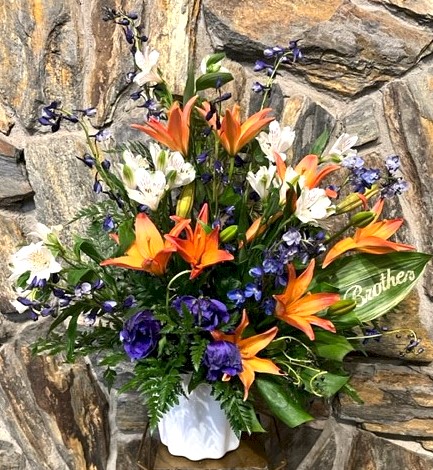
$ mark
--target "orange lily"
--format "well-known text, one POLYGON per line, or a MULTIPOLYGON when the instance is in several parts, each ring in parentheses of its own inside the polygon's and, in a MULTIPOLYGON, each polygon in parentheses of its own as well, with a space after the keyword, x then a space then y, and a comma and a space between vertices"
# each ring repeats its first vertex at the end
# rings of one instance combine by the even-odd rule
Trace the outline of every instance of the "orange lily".
MULTIPOLYGON (((221 143, 230 156, 234 156, 264 128, 270 122, 274 120, 274 117, 267 116, 273 109, 266 108, 250 116, 244 123, 240 124, 240 106, 235 104, 232 110, 227 109, 221 123, 221 128, 217 130, 215 116, 209 122, 217 131, 221 143)), ((210 109, 209 103, 203 103, 204 111, 201 110, 202 115, 206 116, 210 109)))
MULTIPOLYGON (((305 186, 310 189, 316 188, 324 177, 340 168, 340 165, 336 164, 328 164, 319 169, 319 157, 314 154, 309 154, 302 159, 296 166, 294 170, 297 174, 305 177, 305 186)), ((284 181, 287 168, 279 153, 274 151, 274 157, 277 168, 277 173, 281 180, 284 181)), ((327 189, 327 195, 330 197, 336 197, 337 195, 335 191, 327 189)))
MULTIPOLYGON (((101 266, 113 265, 126 268, 145 271, 160 276, 166 272, 167 265, 172 252, 176 251, 176 247, 170 242, 164 240, 156 227, 149 217, 145 213, 141 213, 136 216, 135 227, 136 239, 128 249, 125 255, 120 257, 108 259, 101 262, 101 266)), ((170 231, 170 235, 175 236, 179 235, 189 221, 186 220, 176 226, 170 231)))
MULTIPOLYGON (((276 375, 284 375, 276 364, 274 364, 271 360, 257 357, 256 354, 267 346, 273 340, 277 333, 278 328, 274 327, 263 333, 242 339, 242 335, 249 322, 247 313, 244 309, 241 322, 235 330, 233 334, 226 334, 218 330, 211 331, 212 338, 217 341, 225 341, 233 343, 237 346, 240 352, 243 370, 238 375, 244 386, 244 401, 247 400, 249 390, 255 378, 255 372, 275 374, 276 375)), ((231 376, 224 374, 222 381, 230 381, 231 376)))
POLYGON ((304 176, 306 186, 310 189, 317 187, 321 180, 330 173, 340 168, 340 165, 336 164, 330 164, 326 165, 319 169, 319 157, 313 154, 309 154, 300 161, 295 168, 296 173, 304 176))
POLYGON ((352 250, 373 254, 383 254, 395 251, 408 251, 416 249, 411 245, 388 241, 388 238, 392 236, 399 229, 403 222, 401 218, 389 220, 376 221, 382 210, 384 202, 382 198, 375 206, 372 210, 377 213, 375 218, 370 224, 363 228, 357 228, 353 237, 348 237, 336 243, 328 252, 323 262, 322 267, 324 268, 334 261, 337 257, 346 252, 352 250))
POLYGON ((186 229, 186 239, 182 239, 171 234, 165 236, 165 238, 176 246, 177 251, 182 258, 191 265, 192 269, 190 279, 197 277, 202 271, 206 267, 225 261, 230 261, 234 259, 233 255, 226 251, 218 249, 219 237, 219 227, 215 227, 208 235, 202 225, 203 224, 208 225, 208 205, 204 204, 200 212, 193 232, 188 219, 185 225, 185 219, 177 216, 172 216, 172 219, 182 225, 182 230, 186 229))
POLYGON ((314 314, 328 307, 340 299, 339 294, 331 293, 313 293, 306 292, 312 280, 315 264, 314 258, 305 271, 298 278, 293 264, 288 264, 289 279, 284 293, 273 296, 277 302, 276 307, 276 314, 277 318, 302 331, 308 336, 310 340, 315 340, 315 335, 311 325, 315 325, 332 332, 335 333, 336 329, 331 321, 319 317, 314 314))
POLYGON ((174 102, 168 111, 168 122, 166 126, 152 116, 145 125, 133 124, 132 127, 138 129, 174 151, 179 151, 185 158, 188 153, 190 130, 190 117, 194 104, 197 99, 196 95, 187 102, 181 111, 178 101, 174 102))

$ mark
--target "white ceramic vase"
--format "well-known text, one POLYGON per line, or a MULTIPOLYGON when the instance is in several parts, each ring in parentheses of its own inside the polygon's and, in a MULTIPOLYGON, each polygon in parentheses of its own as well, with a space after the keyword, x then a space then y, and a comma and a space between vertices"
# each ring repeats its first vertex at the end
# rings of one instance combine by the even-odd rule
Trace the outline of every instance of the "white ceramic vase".
MULTIPOLYGON (((211 387, 206 384, 201 384, 189 394, 186 392, 187 397, 179 396, 179 404, 171 408, 163 417, 158 426, 159 433, 161 442, 168 447, 168 451, 173 455, 185 457, 193 461, 205 459, 218 459, 222 457, 228 452, 237 448, 240 442, 231 427, 224 412, 217 401, 210 395, 211 387)), ((187 386, 185 382, 184 387, 185 392, 187 386)))

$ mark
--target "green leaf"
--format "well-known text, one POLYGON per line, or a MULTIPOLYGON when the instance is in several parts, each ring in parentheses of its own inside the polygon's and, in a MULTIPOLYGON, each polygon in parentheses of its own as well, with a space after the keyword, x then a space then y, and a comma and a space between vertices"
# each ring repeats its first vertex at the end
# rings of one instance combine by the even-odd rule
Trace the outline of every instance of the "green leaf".
POLYGON ((80 237, 76 237, 74 248, 74 252, 76 256, 80 258, 80 251, 88 256, 93 260, 99 264, 104 258, 98 253, 93 244, 90 240, 84 239, 80 237))
POLYGON ((198 371, 202 361, 202 359, 208 343, 208 341, 199 337, 195 337, 196 343, 192 345, 190 349, 191 353, 191 358, 193 365, 195 371, 198 371))
POLYGON ((235 192, 232 186, 227 186, 219 198, 220 205, 221 204, 227 206, 233 206, 239 203, 241 203, 242 198, 239 194, 235 192))
POLYGON ((354 349, 347 339, 345 337, 326 331, 316 331, 315 336, 315 341, 311 343, 311 346, 315 351, 318 356, 328 359, 342 362, 345 356, 354 349))
POLYGON ((202 91, 211 88, 216 88, 217 82, 218 80, 223 86, 233 80, 233 77, 231 73, 223 72, 213 72, 211 73, 207 73, 197 78, 196 83, 196 91, 202 91))
POLYGON ((321 156, 321 155, 325 149, 329 139, 330 133, 327 129, 325 129, 313 144, 313 145, 310 151, 310 154, 315 154, 313 155, 321 156))
POLYGON ((109 391, 110 391, 112 387, 117 376, 116 370, 109 367, 104 371, 103 377, 106 383, 108 390, 109 391))
POLYGON ((215 53, 209 56, 206 62, 206 65, 207 69, 211 69, 213 65, 215 65, 222 61, 226 56, 227 55, 223 52, 219 52, 221 53, 215 53))
POLYGON ((333 396, 346 385, 350 378, 350 376, 346 375, 335 374, 324 371, 321 372, 308 369, 304 369, 301 374, 305 387, 308 391, 317 395, 328 398, 333 396))
POLYGON ((124 254, 135 240, 135 233, 133 227, 134 221, 133 219, 129 219, 119 224, 118 232, 119 240, 119 246, 118 250, 119 254, 124 254))
POLYGON ((193 97, 195 93, 195 84, 194 67, 190 64, 188 71, 187 81, 186 82, 183 97, 183 106, 185 106, 189 99, 193 97))
POLYGON ((284 384, 271 378, 265 377, 256 377, 255 382, 256 386, 271 412, 278 418, 290 427, 295 427, 305 422, 313 420, 314 418, 304 410, 295 394, 288 383, 284 384))
POLYGON ((68 270, 67 276, 69 285, 75 285, 87 274, 92 271, 91 269, 87 268, 79 268, 75 269, 72 269, 68 270))
POLYGON ((368 254, 359 254, 344 257, 335 261, 325 269, 317 272, 317 283, 326 282, 337 290, 343 299, 351 298, 357 301, 357 305, 352 312, 362 322, 368 322, 385 314, 403 300, 410 292, 423 272, 427 262, 431 259, 431 255, 417 252, 395 252, 379 256, 368 254))
POLYGON ((68 362, 74 362, 75 343, 77 332, 77 324, 79 315, 74 315, 70 320, 67 329, 67 341, 66 354, 66 358, 68 362))

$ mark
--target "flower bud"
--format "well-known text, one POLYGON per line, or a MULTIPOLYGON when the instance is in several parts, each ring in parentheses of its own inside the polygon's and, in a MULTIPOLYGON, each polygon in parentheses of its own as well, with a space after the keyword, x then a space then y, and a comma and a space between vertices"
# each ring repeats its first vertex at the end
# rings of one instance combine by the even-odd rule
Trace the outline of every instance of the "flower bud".
POLYGON ((332 316, 341 315, 348 313, 354 309, 356 305, 356 301, 352 299, 343 299, 338 301, 329 307, 327 313, 332 316))
POLYGON ((376 214, 372 211, 362 211, 355 214, 350 217, 350 221, 353 226, 361 228, 365 227, 375 220, 376 214))
POLYGON ((340 214, 349 212, 359 207, 364 204, 366 205, 366 201, 377 193, 377 185, 373 185, 370 189, 366 189, 363 195, 359 195, 358 193, 352 193, 348 195, 345 199, 336 206, 336 214, 340 214))
POLYGON ((195 187, 194 183, 191 183, 185 186, 184 186, 177 202, 176 211, 176 215, 183 218, 187 218, 191 211, 194 201, 194 197, 195 187))
POLYGON ((238 231, 238 226, 236 225, 232 225, 230 226, 225 228, 220 234, 220 241, 224 243, 226 243, 230 241, 237 235, 238 231))

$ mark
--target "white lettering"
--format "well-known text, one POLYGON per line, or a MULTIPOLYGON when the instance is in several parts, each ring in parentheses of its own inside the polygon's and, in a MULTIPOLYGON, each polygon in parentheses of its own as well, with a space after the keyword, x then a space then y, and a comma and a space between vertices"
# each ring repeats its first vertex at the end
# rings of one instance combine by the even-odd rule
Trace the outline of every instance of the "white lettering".
POLYGON ((347 289, 343 296, 344 299, 355 299, 358 307, 364 305, 368 302, 379 296, 384 292, 392 288, 409 282, 413 282, 416 278, 415 272, 411 270, 405 271, 399 271, 393 275, 390 268, 380 274, 379 281, 364 289, 362 286, 357 284, 353 285, 347 289))

